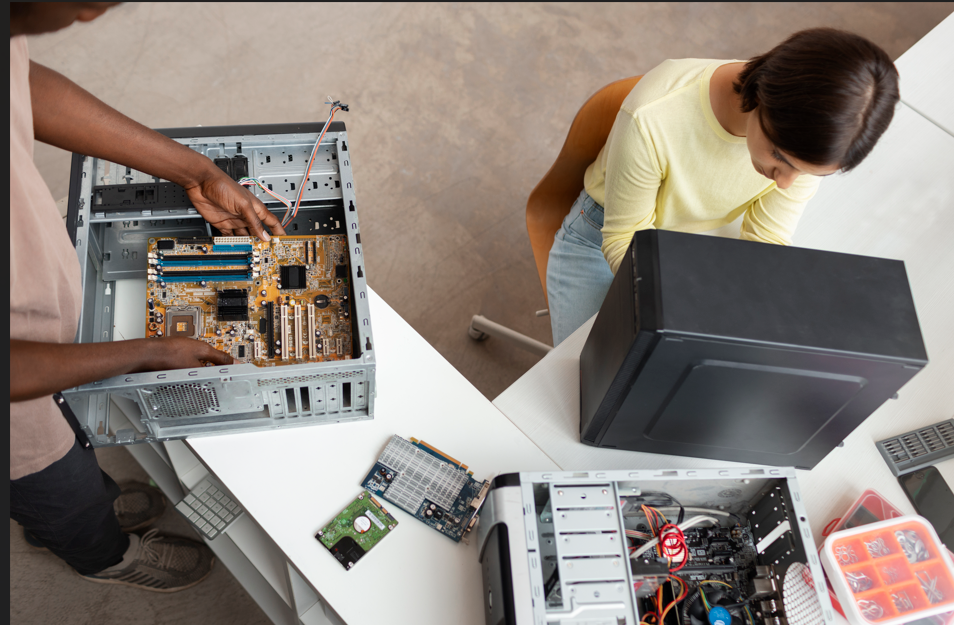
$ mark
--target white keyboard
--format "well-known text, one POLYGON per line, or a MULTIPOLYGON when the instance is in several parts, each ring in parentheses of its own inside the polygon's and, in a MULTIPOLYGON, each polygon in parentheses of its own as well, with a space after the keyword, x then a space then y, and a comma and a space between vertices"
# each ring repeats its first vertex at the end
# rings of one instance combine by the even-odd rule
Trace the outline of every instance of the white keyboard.
POLYGON ((176 505, 176 509, 188 519, 200 533, 211 540, 226 530, 229 525, 242 514, 243 510, 232 498, 222 486, 211 478, 207 477, 200 482, 185 498, 176 505))

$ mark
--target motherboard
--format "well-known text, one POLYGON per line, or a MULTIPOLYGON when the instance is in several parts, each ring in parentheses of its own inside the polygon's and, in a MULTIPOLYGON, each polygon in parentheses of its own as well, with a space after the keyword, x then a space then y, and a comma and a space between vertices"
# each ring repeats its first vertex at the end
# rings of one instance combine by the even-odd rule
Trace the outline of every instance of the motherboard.
POLYGON ((345 569, 350 569, 369 551, 393 530, 399 524, 374 497, 363 492, 326 526, 317 532, 316 537, 345 569))
POLYGON ((458 542, 476 525, 478 513, 490 487, 490 481, 480 482, 474 479, 467 466, 425 443, 413 438, 409 441, 394 435, 362 484, 366 489, 393 503, 433 529, 458 542))
POLYGON ((147 243, 148 271, 146 310, 146 337, 183 337, 201 340, 232 356, 236 363, 249 363, 265 367, 352 359, 352 309, 347 241, 345 234, 306 236, 273 237, 267 243, 252 237, 153 238, 147 243))

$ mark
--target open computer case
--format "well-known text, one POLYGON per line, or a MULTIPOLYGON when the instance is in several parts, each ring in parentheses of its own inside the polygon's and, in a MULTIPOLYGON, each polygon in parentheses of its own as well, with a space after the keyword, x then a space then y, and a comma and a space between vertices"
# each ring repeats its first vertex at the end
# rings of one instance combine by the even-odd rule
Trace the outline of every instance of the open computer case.
POLYGON ((595 624, 632 625, 661 622, 653 601, 671 602, 683 584, 687 590, 683 600, 664 620, 685 625, 711 625, 698 591, 701 587, 712 605, 726 606, 733 625, 755 622, 770 625, 822 625, 836 622, 793 469, 740 467, 729 469, 552 472, 507 474, 496 477, 484 505, 478 529, 478 550, 482 568, 485 620, 488 625, 562 625, 595 624), (689 555, 671 564, 652 551, 637 555, 633 547, 647 531, 644 505, 652 506, 675 523, 681 509, 687 521, 708 517, 684 531, 689 555))
MULTIPOLYGON (((190 435, 250 431, 374 418, 375 358, 361 240, 346 127, 342 122, 332 122, 318 147, 295 220, 286 227, 288 236, 334 236, 338 249, 347 248, 347 271, 342 258, 338 278, 350 295, 351 348, 347 359, 261 368, 249 363, 122 375, 62 392, 94 447, 170 440, 190 435), (133 424, 113 432, 109 414, 118 407, 133 424)), ((148 248, 160 237, 181 237, 221 244, 180 186, 104 160, 73 154, 67 223, 81 265, 84 298, 77 342, 87 343, 144 337, 145 329, 147 275, 153 280, 148 248)), ((286 198, 294 197, 324 123, 165 129, 159 132, 209 157, 233 178, 254 177, 286 198)), ((253 187, 253 192, 279 217, 286 209, 261 188, 253 187)))

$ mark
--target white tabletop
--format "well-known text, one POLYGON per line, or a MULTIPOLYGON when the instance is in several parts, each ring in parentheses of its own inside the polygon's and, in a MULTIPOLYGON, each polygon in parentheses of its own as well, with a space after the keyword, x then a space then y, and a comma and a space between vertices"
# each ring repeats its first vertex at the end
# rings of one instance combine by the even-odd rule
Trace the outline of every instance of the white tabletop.
MULTIPOLYGON (((949 392, 954 373, 954 176, 950 167, 954 159, 954 138, 902 104, 897 111, 894 122, 867 160, 856 171, 824 180, 796 232, 795 241, 798 246, 905 260, 930 364, 900 391, 900 400, 887 402, 846 440, 844 448, 835 449, 810 472, 800 471, 798 477, 810 515, 810 525, 817 541, 826 522, 842 513, 867 488, 875 488, 908 513, 913 510, 873 444, 876 441, 954 416, 954 393, 949 392)), ((579 443, 579 354, 591 326, 588 322, 497 398, 493 403, 564 470, 651 468, 688 468, 734 466, 727 462, 594 448, 579 443)), ((954 485, 954 460, 940 467, 954 485)))
POLYGON ((895 64, 899 71, 901 95, 902 101, 949 133, 954 135, 954 13, 933 29, 914 46, 897 59, 895 64))
POLYGON ((381 501, 400 523, 397 529, 364 557, 353 569, 347 572, 313 536, 362 491, 361 482, 393 433, 421 439, 469 465, 478 480, 505 472, 552 469, 557 466, 371 290, 370 301, 377 355, 375 418, 370 421, 254 433, 188 439, 188 445, 235 496, 303 576, 349 625, 367 623, 424 624, 483 624, 482 583, 475 540, 459 544, 437 533, 401 510, 381 501))

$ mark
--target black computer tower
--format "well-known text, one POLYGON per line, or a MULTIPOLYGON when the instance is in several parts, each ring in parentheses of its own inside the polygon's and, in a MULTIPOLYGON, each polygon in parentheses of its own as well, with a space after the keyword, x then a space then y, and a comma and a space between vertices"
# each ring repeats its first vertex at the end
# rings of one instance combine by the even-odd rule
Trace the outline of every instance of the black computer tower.
POLYGON ((581 439, 586 445, 769 465, 811 468, 928 363, 903 262, 884 259, 667 231, 650 230, 637 232, 608 293, 581 354, 581 439))

